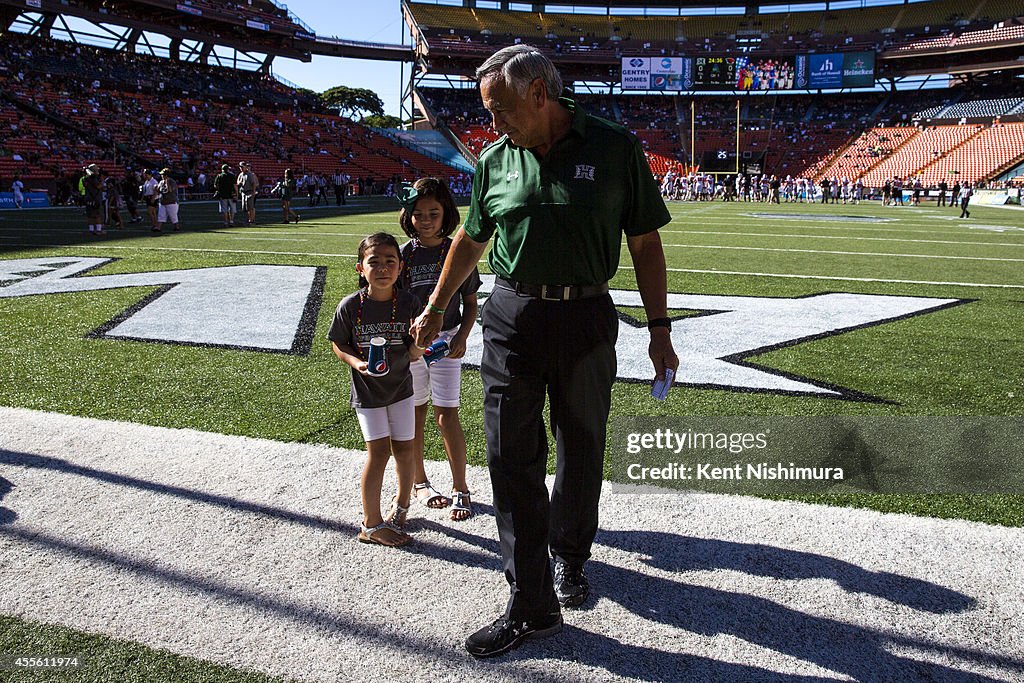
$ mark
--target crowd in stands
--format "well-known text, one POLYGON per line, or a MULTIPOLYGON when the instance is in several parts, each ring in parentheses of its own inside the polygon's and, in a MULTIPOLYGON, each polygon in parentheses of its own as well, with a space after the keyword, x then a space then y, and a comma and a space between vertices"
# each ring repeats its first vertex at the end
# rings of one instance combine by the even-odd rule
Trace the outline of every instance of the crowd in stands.
POLYGON ((167 59, 122 53, 71 43, 7 33, 0 40, 0 184, 17 174, 35 186, 56 190, 91 162, 120 178, 124 168, 168 168, 183 181, 213 174, 223 164, 250 159, 258 175, 269 180, 282 176, 285 168, 299 169, 302 174, 335 174, 340 168, 353 177, 373 179, 363 183, 366 190, 384 191, 393 175, 407 180, 426 175, 449 176, 453 168, 407 149, 364 126, 323 109, 295 91, 262 74, 190 64, 185 68, 167 59))
MULTIPOLYGON (((268 190, 287 168, 295 169, 301 188, 318 187, 340 173, 352 178, 352 191, 385 192, 402 180, 429 175, 447 178, 468 192, 468 179, 444 164, 410 150, 364 126, 320 108, 316 102, 262 74, 191 64, 186 69, 170 60, 9 33, 0 38, 0 184, 6 188, 16 174, 34 187, 50 187, 58 202, 76 200, 75 184, 83 166, 95 162, 115 180, 128 182, 126 173, 168 167, 186 193, 202 194, 222 165, 248 160, 268 190)), ((761 162, 765 172, 781 178, 861 178, 869 187, 879 187, 888 179, 922 176, 927 184, 956 169, 971 184, 992 176, 1020 154, 1024 83, 982 83, 934 91, 832 95, 747 95, 739 98, 740 151, 761 162), (1003 118, 956 126, 957 121, 922 120, 922 116, 993 116, 1003 118), (997 153, 963 155, 963 150, 981 149, 988 140, 999 141, 997 153)), ((737 101, 734 97, 650 96, 579 94, 574 98, 587 111, 619 122, 637 134, 657 175, 682 174, 706 153, 736 150, 737 101)), ((497 137, 475 89, 421 88, 421 99, 475 154, 497 137)))

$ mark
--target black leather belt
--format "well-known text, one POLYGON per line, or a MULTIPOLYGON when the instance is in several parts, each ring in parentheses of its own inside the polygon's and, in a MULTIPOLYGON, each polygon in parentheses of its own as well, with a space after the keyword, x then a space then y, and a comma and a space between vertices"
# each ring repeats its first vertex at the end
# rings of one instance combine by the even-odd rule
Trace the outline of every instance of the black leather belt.
POLYGON ((607 283, 595 285, 538 285, 523 283, 506 278, 497 277, 497 285, 523 295, 550 301, 563 301, 590 298, 606 294, 609 290, 607 283))

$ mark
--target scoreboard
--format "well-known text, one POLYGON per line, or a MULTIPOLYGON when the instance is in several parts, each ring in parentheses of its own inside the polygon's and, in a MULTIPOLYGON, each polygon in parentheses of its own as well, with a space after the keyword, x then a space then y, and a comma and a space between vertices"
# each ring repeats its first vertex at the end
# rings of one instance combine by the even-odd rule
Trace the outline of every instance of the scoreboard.
POLYGON ((853 53, 804 54, 775 57, 751 57, 747 55, 713 55, 690 57, 623 57, 621 64, 621 82, 623 90, 691 91, 695 90, 760 91, 804 89, 870 87, 874 85, 875 56, 873 52, 851 52, 853 53))
POLYGON ((708 57, 694 57, 694 72, 693 85, 694 89, 737 90, 769 90, 792 89, 795 84, 796 57, 788 57, 769 59, 751 59, 745 56, 735 57, 712 56, 708 57))

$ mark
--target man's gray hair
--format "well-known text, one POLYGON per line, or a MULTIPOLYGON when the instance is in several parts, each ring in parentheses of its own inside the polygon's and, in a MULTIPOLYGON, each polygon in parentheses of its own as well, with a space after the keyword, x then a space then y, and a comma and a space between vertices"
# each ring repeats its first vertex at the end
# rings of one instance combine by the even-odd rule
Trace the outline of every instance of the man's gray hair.
POLYGON ((505 85, 515 91, 520 98, 524 97, 530 84, 539 77, 544 84, 549 98, 556 99, 561 95, 563 85, 561 77, 552 62, 535 47, 523 44, 517 44, 500 49, 485 61, 475 72, 478 83, 489 77, 501 77, 505 85))

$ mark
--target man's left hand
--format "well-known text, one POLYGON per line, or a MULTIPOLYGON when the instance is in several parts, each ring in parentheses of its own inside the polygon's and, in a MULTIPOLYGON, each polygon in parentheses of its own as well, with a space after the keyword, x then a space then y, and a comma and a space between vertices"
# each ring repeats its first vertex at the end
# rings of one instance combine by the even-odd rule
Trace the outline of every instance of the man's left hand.
POLYGON ((651 338, 649 346, 649 355, 656 371, 656 379, 663 380, 665 376, 665 369, 669 368, 678 374, 679 361, 673 347, 669 330, 662 328, 655 328, 651 333, 651 338))

